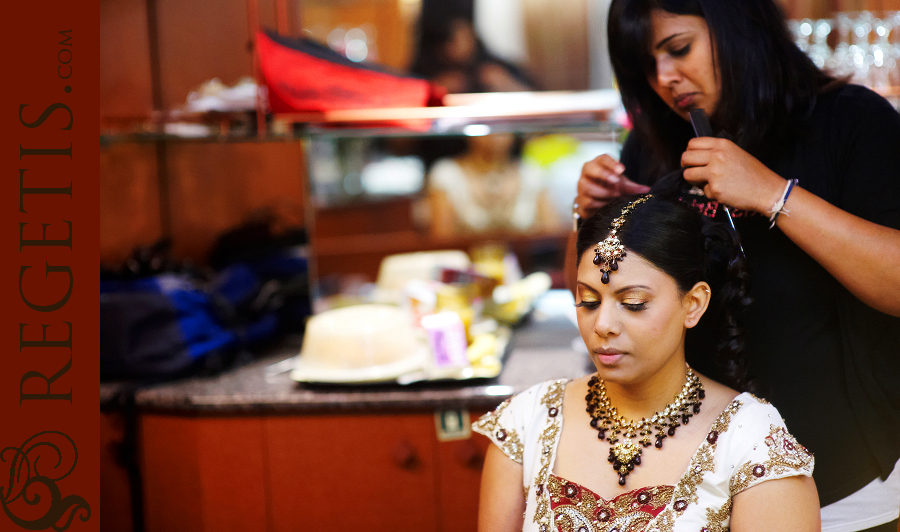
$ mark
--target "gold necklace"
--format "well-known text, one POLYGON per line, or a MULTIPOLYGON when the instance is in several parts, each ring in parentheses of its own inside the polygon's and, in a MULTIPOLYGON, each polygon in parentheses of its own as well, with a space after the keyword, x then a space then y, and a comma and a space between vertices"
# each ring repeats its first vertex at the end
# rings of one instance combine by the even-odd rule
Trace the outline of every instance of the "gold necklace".
POLYGON ((674 436, 677 428, 683 424, 687 424, 692 416, 699 413, 701 402, 706 396, 701 382, 687 364, 686 381, 681 391, 665 409, 639 421, 627 420, 619 414, 608 398, 604 382, 595 373, 589 381, 589 391, 585 398, 587 403, 586 411, 591 417, 591 427, 597 430, 599 439, 608 441, 610 445, 610 453, 608 459, 619 476, 619 484, 624 486, 626 478, 641 461, 642 448, 651 446, 650 435, 656 430, 655 447, 661 450, 664 438, 674 436), (637 437, 639 442, 632 441, 637 437))

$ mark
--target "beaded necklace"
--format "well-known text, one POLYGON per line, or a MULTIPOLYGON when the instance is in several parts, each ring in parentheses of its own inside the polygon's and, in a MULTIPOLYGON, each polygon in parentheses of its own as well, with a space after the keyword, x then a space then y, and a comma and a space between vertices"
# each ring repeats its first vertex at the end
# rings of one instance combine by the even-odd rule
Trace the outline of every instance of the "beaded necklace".
POLYGON ((602 440, 606 439, 610 445, 608 460, 619 476, 619 484, 624 486, 628 475, 641 463, 642 448, 651 446, 651 434, 656 430, 655 447, 661 450, 664 438, 674 436, 677 428, 683 424, 687 425, 692 415, 700 413, 700 406, 705 394, 702 384, 691 368, 687 366, 685 383, 681 391, 665 409, 639 421, 630 421, 619 415, 616 408, 612 405, 607 395, 604 382, 595 374, 589 381, 589 391, 585 398, 587 403, 586 411, 591 417, 590 426, 598 431, 598 438, 602 440))

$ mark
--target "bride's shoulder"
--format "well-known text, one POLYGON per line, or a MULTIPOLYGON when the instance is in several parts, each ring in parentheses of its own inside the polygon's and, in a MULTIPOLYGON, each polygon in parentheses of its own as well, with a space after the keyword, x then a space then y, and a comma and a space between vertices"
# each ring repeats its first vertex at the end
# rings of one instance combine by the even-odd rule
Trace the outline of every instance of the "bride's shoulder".
POLYGON ((717 413, 721 412, 737 398, 741 393, 725 385, 701 375, 700 377, 705 393, 704 406, 707 406, 707 411, 717 413))

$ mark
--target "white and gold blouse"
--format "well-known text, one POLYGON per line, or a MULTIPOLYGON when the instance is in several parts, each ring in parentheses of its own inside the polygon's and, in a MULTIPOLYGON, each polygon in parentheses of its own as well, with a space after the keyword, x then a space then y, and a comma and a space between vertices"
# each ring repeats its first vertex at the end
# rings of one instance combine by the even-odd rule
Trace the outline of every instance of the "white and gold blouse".
POLYGON ((666 532, 670 531, 721 532, 728 529, 732 499, 738 493, 764 481, 799 475, 812 476, 814 457, 788 433, 781 417, 774 406, 748 393, 739 394, 717 418, 705 440, 694 453, 689 466, 676 485, 639 488, 607 502, 588 490, 552 474, 563 419, 562 402, 567 380, 554 380, 538 384, 512 397, 473 423, 473 430, 486 436, 510 458, 523 466, 523 489, 526 500, 524 531, 545 532, 564 531, 593 532, 666 532))

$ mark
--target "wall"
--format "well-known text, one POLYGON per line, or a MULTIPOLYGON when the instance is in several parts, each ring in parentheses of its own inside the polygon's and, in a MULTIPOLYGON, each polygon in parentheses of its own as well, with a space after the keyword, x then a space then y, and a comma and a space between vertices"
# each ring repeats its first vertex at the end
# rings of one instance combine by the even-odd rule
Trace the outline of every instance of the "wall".
MULTIPOLYGON (((180 141, 131 141, 113 136, 103 143, 101 153, 101 204, 100 261, 111 266, 121 264, 136 246, 148 245, 163 237, 171 237, 176 258, 203 262, 216 237, 262 208, 275 209, 285 223, 303 221, 305 163, 299 142, 239 142, 227 139, 180 141)), ((228 86, 253 73, 251 31, 253 21, 248 15, 248 0, 100 0, 100 34, 102 54, 100 88, 100 118, 107 131, 126 132, 136 123, 147 123, 184 104, 189 93, 206 81, 217 77, 228 86)), ((397 68, 405 67, 411 47, 409 26, 415 13, 408 2, 389 0, 360 0, 337 2, 318 1, 288 2, 282 25, 288 35, 299 36, 303 27, 315 25, 356 27, 367 21, 378 26, 377 42, 380 63, 397 68)), ((277 28, 274 0, 259 0, 256 15, 261 26, 277 28)))
MULTIPOLYGON (((302 153, 295 143, 184 142, 113 142, 104 146, 101 155, 101 262, 118 265, 137 245, 147 245, 164 236, 172 237, 177 255, 202 262, 217 235, 263 207, 275 208, 289 220, 303 220, 304 164, 302 153)), ((188 93, 213 77, 229 85, 252 73, 251 26, 256 19, 262 26, 276 28, 275 0, 100 0, 101 73, 100 86, 100 113, 104 125, 119 125, 148 120, 185 103, 188 93), (249 1, 259 2, 254 17, 247 17, 249 1)), ((583 22, 590 16, 587 0, 564 0, 564 9, 551 0, 521 0, 531 58, 529 66, 545 89, 581 90, 590 87, 589 30, 583 22)), ((400 69, 409 63, 413 46, 413 24, 422 0, 294 0, 287 2, 282 27, 288 35, 300 35, 302 28, 376 25, 379 62, 400 69)), ((900 0, 780 0, 789 18, 828 17, 835 11, 900 9, 900 0)))

